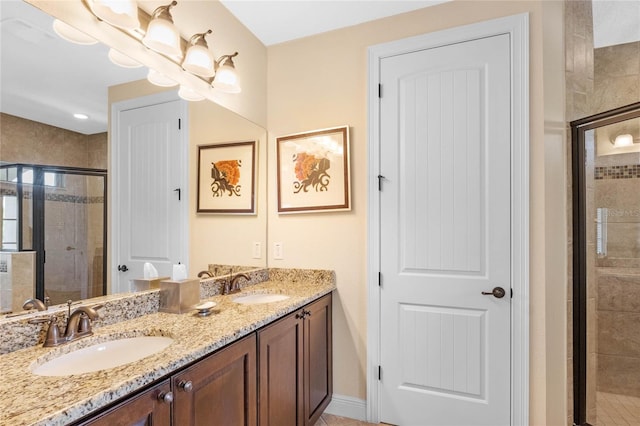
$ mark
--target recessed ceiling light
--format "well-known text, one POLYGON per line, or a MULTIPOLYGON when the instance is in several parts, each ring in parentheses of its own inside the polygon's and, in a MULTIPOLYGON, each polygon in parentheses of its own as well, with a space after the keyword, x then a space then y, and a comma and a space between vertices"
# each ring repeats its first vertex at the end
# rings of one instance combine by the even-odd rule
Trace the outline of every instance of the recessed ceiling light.
POLYGON ((85 114, 79 113, 74 113, 73 115, 76 119, 85 120, 89 118, 89 116, 85 114))

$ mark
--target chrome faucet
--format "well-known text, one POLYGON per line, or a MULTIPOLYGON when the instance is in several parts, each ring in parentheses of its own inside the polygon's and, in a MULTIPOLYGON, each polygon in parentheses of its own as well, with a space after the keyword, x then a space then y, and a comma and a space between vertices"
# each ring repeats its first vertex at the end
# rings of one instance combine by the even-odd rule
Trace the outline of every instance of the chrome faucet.
POLYGON ((238 280, 243 277, 246 281, 250 281, 251 278, 246 274, 244 273, 238 273, 237 275, 233 276, 233 274, 230 274, 230 278, 228 282, 228 287, 223 288, 223 294, 231 294, 235 293, 240 292, 240 288, 238 286, 238 280))
POLYGON ((44 303, 38 299, 36 298, 31 298, 25 301, 22 307, 25 310, 37 309, 39 311, 43 311, 48 310, 48 307, 50 303, 50 300, 48 296, 44 298, 44 303))

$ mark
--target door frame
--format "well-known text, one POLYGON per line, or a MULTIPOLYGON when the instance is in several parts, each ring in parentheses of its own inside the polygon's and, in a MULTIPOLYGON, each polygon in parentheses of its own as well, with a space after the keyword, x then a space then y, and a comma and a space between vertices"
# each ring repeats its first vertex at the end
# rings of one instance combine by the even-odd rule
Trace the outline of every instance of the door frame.
POLYGON ((380 269, 380 197, 378 188, 380 163, 380 107, 379 98, 380 64, 384 58, 476 39, 509 33, 511 44, 511 187, 511 285, 513 292, 511 307, 511 425, 524 425, 529 423, 529 13, 524 13, 371 46, 368 50, 368 146, 369 153, 368 170, 368 249, 367 284, 368 290, 367 325, 367 421, 379 423, 380 407, 379 393, 380 337, 380 310, 381 300, 378 276, 380 269))
POLYGON ((188 188, 189 178, 188 158, 189 148, 189 133, 188 102, 181 99, 175 90, 158 93, 113 103, 110 110, 111 116, 109 139, 109 171, 108 175, 110 192, 109 197, 110 205, 108 221, 108 226, 111 251, 111 259, 109 259, 107 268, 108 274, 107 281, 110 285, 109 292, 123 290, 114 286, 112 279, 118 273, 115 266, 118 262, 120 245, 119 237, 120 225, 117 214, 120 209, 119 199, 115 196, 116 188, 118 188, 120 175, 117 161, 119 153, 119 145, 113 141, 119 133, 121 120, 119 115, 125 111, 175 101, 180 101, 180 113, 183 119, 181 123, 180 139, 183 149, 178 160, 183 167, 183 173, 180 179, 180 187, 188 189, 181 191, 184 201, 181 205, 181 214, 185 220, 179 224, 180 233, 183 237, 180 251, 183 264, 189 265, 189 193, 188 188))

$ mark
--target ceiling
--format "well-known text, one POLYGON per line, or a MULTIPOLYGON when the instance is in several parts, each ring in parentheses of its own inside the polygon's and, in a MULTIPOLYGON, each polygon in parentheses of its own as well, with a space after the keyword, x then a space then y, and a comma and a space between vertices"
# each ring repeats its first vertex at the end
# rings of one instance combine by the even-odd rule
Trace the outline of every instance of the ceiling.
POLYGON ((225 7, 266 46, 346 27, 435 5, 446 2, 451 0, 371 0, 367 1, 343 0, 219 0, 225 7))
MULTIPOLYGON (((107 127, 107 87, 125 82, 146 78, 146 69, 126 69, 113 65, 107 58, 107 48, 101 45, 85 46, 71 44, 59 38, 52 30, 52 18, 20 0, 0 0, 0 62, 2 66, 0 74, 0 111, 85 134, 104 132, 107 127), (80 121, 70 115, 77 112, 88 114, 90 120, 80 121), (46 65, 36 62, 36 58, 46 60, 46 65), (53 77, 62 75, 68 78, 53 77)), ((239 20, 267 46, 409 11, 442 3, 442 0, 296 0, 220 0, 239 20)), ((597 47, 640 40, 640 1, 594 0, 594 40, 597 47)))

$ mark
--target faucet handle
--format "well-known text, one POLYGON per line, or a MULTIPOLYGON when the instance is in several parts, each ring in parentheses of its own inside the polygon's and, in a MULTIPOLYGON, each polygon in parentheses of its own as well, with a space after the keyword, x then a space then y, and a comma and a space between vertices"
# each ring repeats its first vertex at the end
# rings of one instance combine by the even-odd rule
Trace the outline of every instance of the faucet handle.
POLYGON ((38 318, 27 321, 31 324, 49 323, 49 326, 46 335, 45 341, 43 345, 45 347, 49 347, 56 346, 62 343, 59 329, 56 318, 53 314, 52 316, 43 318, 38 318))

